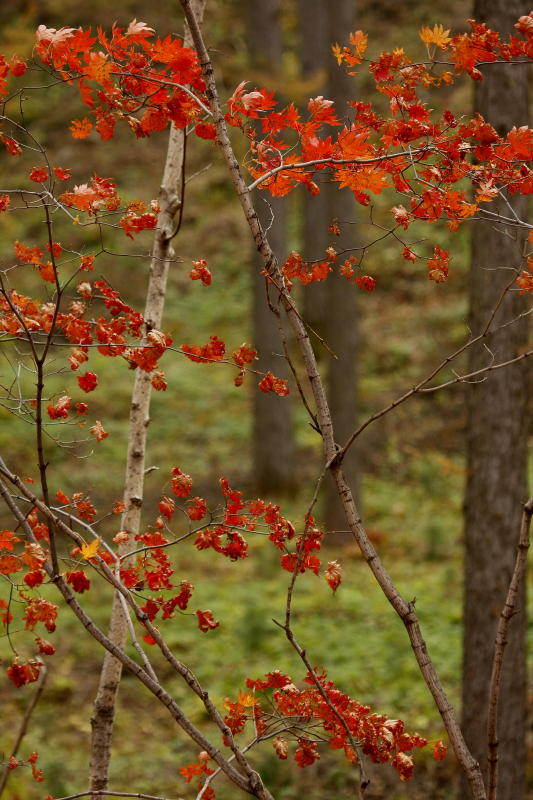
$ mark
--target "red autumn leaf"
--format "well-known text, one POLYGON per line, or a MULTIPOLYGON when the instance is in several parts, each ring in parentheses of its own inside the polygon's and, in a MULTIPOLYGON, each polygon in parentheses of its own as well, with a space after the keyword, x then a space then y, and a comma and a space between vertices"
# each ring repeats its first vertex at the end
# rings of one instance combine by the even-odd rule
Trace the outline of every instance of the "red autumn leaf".
POLYGON ((33 167, 29 174, 29 178, 33 181, 39 183, 43 183, 47 181, 49 176, 48 168, 44 167, 33 167))
POLYGON ((158 370, 153 373, 151 380, 151 384, 153 388, 157 391, 166 391, 168 384, 165 378, 165 374, 162 370, 158 370))
POLYGON ((73 120, 71 124, 71 133, 73 138, 82 139, 87 138, 90 134, 93 128, 91 121, 86 117, 81 120, 73 120))
POLYGON ((209 286, 212 281, 212 277, 211 273, 207 267, 207 261, 204 259, 196 261, 193 262, 193 268, 189 275, 191 280, 200 280, 204 285, 209 286))
POLYGON ((175 509, 175 503, 172 499, 165 495, 162 498, 159 504, 159 509, 160 513, 164 515, 171 522, 175 509))
POLYGON ((433 749, 432 754, 435 759, 440 761, 444 759, 447 753, 447 747, 441 740, 437 740, 435 744, 433 749))
POLYGON ((53 655, 55 652, 55 647, 49 642, 39 637, 36 637, 35 640, 37 644, 39 649, 39 653, 47 655, 53 655))
POLYGON ((58 607, 54 604, 42 598, 33 598, 27 603, 24 617, 26 630, 33 630, 38 622, 43 622, 47 630, 52 633, 55 629, 55 625, 58 611, 58 607))
POLYGON ((24 575, 24 582, 28 587, 33 588, 42 584, 46 575, 40 570, 32 570, 24 575))
POLYGON ((376 282, 374 278, 367 275, 357 276, 355 282, 359 288, 363 289, 366 291, 371 292, 375 287, 376 282))
POLYGON ((53 405, 47 405, 47 412, 50 419, 63 419, 68 418, 71 405, 71 398, 66 395, 59 398, 57 402, 53 405))
POLYGON ((89 590, 90 586, 90 581, 82 570, 71 572, 67 572, 66 577, 67 583, 71 585, 74 591, 81 594, 85 591, 89 590))
POLYGON ((516 279, 516 283, 519 288, 519 294, 524 294, 533 291, 533 274, 527 271, 522 271, 516 279))
POLYGON ((215 126, 211 123, 198 123, 195 127, 195 132, 198 137, 208 140, 216 140, 216 130, 215 126))
POLYGON ((207 507, 206 502, 203 498, 199 497, 195 497, 190 501, 194 504, 187 508, 187 513, 190 519, 194 521, 200 520, 207 515, 207 507))
POLYGON ((435 245, 433 257, 428 259, 427 265, 429 271, 428 275, 429 279, 438 283, 446 281, 448 277, 449 259, 449 255, 448 251, 442 249, 439 245, 435 245))
POLYGON ((182 472, 179 468, 176 467, 172 469, 172 478, 171 480, 173 493, 178 497, 187 497, 191 494, 192 488, 192 480, 190 476, 182 472))
POLYGON ((20 538, 15 535, 14 531, 8 530, 0 530, 0 549, 13 550, 13 543, 16 542, 21 541, 20 538))
POLYGON ((77 378, 79 387, 85 392, 88 393, 94 390, 98 383, 98 378, 96 374, 92 372, 86 372, 85 374, 77 378))
POLYGON ((333 591, 335 592, 342 580, 341 573, 341 567, 338 561, 329 561, 327 567, 327 569, 324 574, 326 580, 333 591))
POLYGON ((294 759, 300 768, 311 765, 320 758, 320 754, 318 752, 316 743, 312 741, 301 738, 298 741, 298 747, 294 755, 294 759))
POLYGON ((19 571, 23 569, 21 559, 16 556, 8 555, 0 556, 0 574, 8 575, 19 571))
POLYGON ((198 610, 197 609, 196 613, 198 621, 198 627, 202 632, 206 632, 219 626, 219 622, 214 620, 213 615, 211 610, 208 609, 204 611, 198 610))
POLYGON ((10 679, 15 685, 18 688, 28 683, 34 682, 38 680, 42 663, 31 659, 25 662, 20 663, 16 658, 12 665, 7 670, 7 674, 10 679))
POLYGON ((71 169, 66 169, 59 167, 55 167, 53 171, 54 171, 54 175, 57 179, 62 181, 71 178, 71 169))
POLYGON ((26 72, 27 68, 27 63, 15 56, 13 56, 9 64, 9 68, 14 77, 20 77, 26 72))
POLYGON ((96 439, 99 442, 108 437, 109 433, 104 429, 102 424, 100 420, 96 420, 94 425, 89 429, 91 433, 96 439))
POLYGON ((267 372, 258 385, 258 386, 261 391, 266 393, 273 392, 281 396, 285 396, 289 394, 289 389, 287 385, 287 380, 275 377, 271 372, 267 372))

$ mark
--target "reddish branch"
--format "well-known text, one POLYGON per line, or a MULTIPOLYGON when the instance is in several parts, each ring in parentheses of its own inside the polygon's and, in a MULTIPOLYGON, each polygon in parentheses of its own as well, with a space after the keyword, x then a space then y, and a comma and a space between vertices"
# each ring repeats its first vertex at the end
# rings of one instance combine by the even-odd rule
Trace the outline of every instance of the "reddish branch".
POLYGON ((507 641, 507 634, 510 621, 516 612, 519 588, 524 578, 527 562, 527 557, 530 544, 530 525, 533 512, 533 497, 524 506, 521 524, 515 564, 504 607, 501 613, 496 636, 493 662, 489 692, 488 713, 488 800, 496 800, 498 779, 498 711, 503 663, 507 641))
POLYGON ((255 212, 249 191, 243 178, 229 138, 224 117, 219 103, 212 63, 199 28, 192 12, 190 0, 180 0, 189 24, 206 83, 206 94, 211 106, 218 139, 245 216, 268 275, 273 277, 280 288, 281 300, 298 344, 314 397, 320 431, 323 441, 326 461, 330 464, 330 469, 343 505, 349 527, 383 592, 404 623, 421 672, 440 713, 458 760, 468 779, 474 800, 486 800, 486 793, 479 765, 473 757, 465 742, 454 710, 448 699, 428 653, 412 603, 405 600, 398 592, 365 531, 350 488, 346 482, 341 466, 336 460, 337 448, 324 386, 318 368, 314 352, 305 327, 285 286, 284 280, 268 241, 255 212))

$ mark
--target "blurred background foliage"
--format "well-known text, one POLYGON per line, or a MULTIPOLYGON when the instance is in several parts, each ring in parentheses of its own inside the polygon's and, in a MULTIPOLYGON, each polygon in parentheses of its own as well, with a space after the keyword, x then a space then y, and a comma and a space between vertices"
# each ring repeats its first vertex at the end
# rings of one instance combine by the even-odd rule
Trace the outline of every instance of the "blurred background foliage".
MULTIPOLYGON (((459 700, 461 620, 461 513, 464 421, 462 389, 457 388, 410 401, 366 430, 359 449, 361 492, 365 521, 402 593, 415 598, 430 649, 454 704, 459 700)), ((452 235, 436 225, 409 231, 450 249, 453 260, 448 284, 427 284, 425 264, 405 262, 391 240, 367 252, 364 270, 377 278, 376 291, 360 298, 359 398, 361 418, 382 407, 424 375, 467 336, 465 291, 468 262, 468 229, 452 235)), ((314 664, 327 663, 332 678, 355 697, 434 740, 442 735, 441 723, 417 671, 401 622, 394 617, 352 544, 341 552, 346 581, 333 598, 325 582, 307 574, 297 583, 296 628, 314 664)), ((233 350, 251 336, 249 237, 221 160, 208 142, 190 141, 184 222, 174 248, 182 262, 171 269, 165 325, 177 344, 203 343, 215 333, 233 350), (214 277, 210 289, 188 279, 191 259, 206 258, 214 277)), ((279 667, 300 679, 302 668, 271 621, 283 614, 284 592, 276 555, 263 540, 250 542, 251 558, 236 565, 196 552, 189 541, 179 551, 179 575, 196 584, 195 607, 212 609, 221 626, 207 635, 199 634, 194 619, 184 615, 167 624, 169 642, 220 702, 243 686, 244 679, 279 667)), ((247 494, 250 487, 251 394, 257 382, 249 375, 241 389, 233 387, 233 370, 226 365, 199 365, 173 353, 161 362, 170 383, 166 393, 154 393, 147 465, 158 467, 147 476, 147 522, 151 521, 170 468, 176 464, 193 476, 196 492, 218 503, 217 480, 222 473, 247 494)), ((90 713, 102 654, 64 609, 44 696, 35 712, 25 748, 39 750, 46 777, 45 790, 14 772, 5 793, 9 800, 30 800, 82 791, 86 785, 90 713)), ((26 121, 57 165, 72 168, 74 183, 84 183, 92 173, 116 179, 124 200, 156 198, 166 149, 166 133, 133 142, 128 131, 119 131, 111 142, 72 140, 67 132, 70 119, 84 115, 75 92, 57 86, 52 91, 34 91, 25 106, 26 121)), ((93 355, 92 366, 101 379, 99 388, 90 398, 93 418, 103 418, 110 435, 95 452, 77 428, 50 429, 75 445, 49 448, 52 489, 87 491, 103 517, 120 497, 132 376, 125 366, 93 355)), ((110 785, 122 791, 142 791, 170 797, 195 796, 178 775, 178 768, 196 757, 195 750, 177 731, 165 714, 127 673, 123 678, 110 785)), ((36 27, 127 25, 134 18, 147 22, 160 35, 182 32, 183 24, 177 1, 12 0, 0 6, 1 53, 30 56, 36 27)), ((460 1, 364 0, 356 5, 357 27, 367 31, 371 55, 398 46, 422 55, 419 26, 439 23, 458 32, 469 13, 460 1)), ((303 771, 278 761, 266 745, 254 758, 278 800, 353 796, 356 779, 336 753, 325 753, 319 763, 303 771)), ((208 0, 205 28, 225 97, 242 80, 261 80, 249 68, 243 0, 208 0)), ((149 232, 131 242, 112 231, 107 247, 123 256, 100 255, 95 272, 108 278, 132 305, 142 308, 150 243, 149 232)), ((377 769, 367 798, 451 798, 454 759, 438 764, 422 753, 411 785, 400 785, 390 768, 377 769)), ((297 446, 297 488, 283 504, 283 512, 300 525, 320 467, 320 443, 295 401, 294 423, 297 446)), ((33 429, 0 408, 0 450, 12 468, 34 474, 33 429)), ((298 76, 296 3, 283 2, 283 94, 300 102, 317 92, 298 76)), ((37 244, 43 227, 37 215, 21 213, 0 219, 3 267, 12 261, 11 241, 37 244)), ((7 752, 32 688, 14 691, 3 680, 0 691, 5 723, 0 734, 0 751, 7 752)), ((432 105, 468 114, 471 88, 466 81, 434 93, 432 105)), ((98 244, 91 228, 73 227, 58 220, 57 240, 88 253, 98 244)), ((301 247, 301 197, 296 193, 289 198, 289 250, 301 247)), ((159 672, 197 723, 203 724, 202 711, 161 663, 159 672)), ((98 623, 106 627, 110 592, 100 586, 85 601, 98 623)), ((14 186, 34 164, 1 156, 0 174, 14 186)), ((363 69, 354 81, 354 98, 375 102, 370 79, 363 69)), ((73 377, 60 371, 49 378, 49 392, 62 394, 73 377)), ((388 221, 386 197, 375 199, 374 219, 388 221)), ((354 224, 360 237, 371 236, 362 213, 354 224)), ((13 352, 2 362, 3 381, 9 380, 13 352)), ((11 659, 10 642, 0 639, 0 656, 11 659)), ((235 796, 221 781, 216 795, 226 799, 235 796)), ((114 519, 106 519, 101 528, 112 534, 114 519)), ((31 387, 32 374, 25 374, 21 385, 31 387)))

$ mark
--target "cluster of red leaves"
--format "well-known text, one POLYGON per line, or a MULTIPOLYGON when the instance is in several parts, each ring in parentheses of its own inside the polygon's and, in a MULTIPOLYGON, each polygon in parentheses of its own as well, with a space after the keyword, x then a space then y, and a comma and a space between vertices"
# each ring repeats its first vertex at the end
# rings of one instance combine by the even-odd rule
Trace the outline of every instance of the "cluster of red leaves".
MULTIPOLYGON (((180 129, 185 127, 203 115, 200 103, 206 103, 203 93, 205 88, 195 51, 183 46, 181 39, 172 35, 162 38, 155 38, 153 30, 144 23, 135 20, 125 29, 114 25, 109 36, 100 29, 94 37, 89 30, 69 28, 53 29, 40 25, 37 33, 36 52, 47 67, 55 69, 62 78, 77 83, 81 98, 93 117, 73 121, 71 128, 74 138, 86 138, 95 128, 102 140, 110 139, 114 134, 116 122, 126 123, 139 139, 167 127, 170 122, 180 129), (193 92, 197 93, 199 100, 194 99, 193 92), (182 86, 191 88, 187 92, 182 86)), ((198 125, 198 135, 204 138, 214 138, 208 125, 198 125)))
POLYGON ((37 782, 42 782, 44 779, 42 770, 37 767, 38 753, 33 751, 26 759, 18 759, 12 755, 7 759, 6 766, 8 770, 13 770, 21 766, 30 765, 33 779, 37 782))
POLYGON ((209 342, 204 346, 181 344, 181 351, 192 361, 200 363, 211 363, 223 359, 225 354, 225 344, 216 336, 211 336, 209 342))
MULTIPOLYGON (((143 340, 144 319, 142 314, 123 301, 120 292, 110 286, 103 280, 83 281, 76 289, 83 299, 71 301, 68 311, 60 310, 54 314, 54 305, 49 302, 38 302, 13 290, 0 298, 0 332, 24 339, 37 331, 48 335, 61 334, 73 345, 69 359, 71 370, 75 371, 88 360, 91 346, 96 345, 98 352, 106 357, 122 357, 130 367, 153 373, 152 384, 156 390, 164 390, 167 385, 162 371, 156 369, 160 359, 172 343, 171 337, 166 333, 152 329, 148 331, 142 344, 135 343, 143 340), (107 310, 107 314, 94 315, 96 302, 102 303, 107 310)), ((16 241, 15 254, 18 262, 36 265, 44 280, 58 281, 61 264, 56 261, 62 253, 62 247, 54 241, 52 248, 54 262, 43 260, 43 250, 36 246, 29 247, 16 241)), ((73 402, 71 394, 64 394, 47 406, 48 417, 53 420, 67 420, 73 407, 77 415, 85 415, 90 408, 83 402, 73 402)), ((96 373, 88 371, 77 378, 78 387, 86 393, 94 391, 99 381, 96 373)), ((98 420, 90 430, 99 442, 108 435, 98 420)), ((81 256, 78 269, 93 270, 94 256, 81 256)))
MULTIPOLYGON (((301 183, 315 193, 320 189, 312 179, 315 173, 327 169, 339 186, 349 188, 361 204, 368 205, 371 194, 379 194, 389 186, 408 197, 410 208, 395 206, 390 209, 398 225, 407 230, 413 220, 434 221, 444 217, 453 231, 467 218, 474 216, 480 204, 492 202, 502 187, 508 187, 511 193, 533 193, 533 174, 530 165, 533 154, 533 132, 526 127, 514 129, 503 138, 479 116, 460 124, 448 110, 435 120, 430 108, 416 93, 429 87, 453 81, 453 74, 410 60, 400 48, 391 53, 383 53, 369 67, 378 91, 389 98, 390 116, 379 115, 369 103, 351 102, 355 116, 354 122, 333 133, 321 134, 322 126, 337 127, 345 112, 335 110, 332 101, 319 97, 309 100, 307 118, 293 106, 274 111, 274 97, 263 90, 244 92, 244 84, 240 85, 228 102, 230 122, 241 127, 250 140, 250 172, 274 196, 283 196, 301 183), (479 188, 473 201, 469 200, 459 181, 468 176, 479 188), (261 117, 263 138, 259 138, 257 127, 246 126, 246 118, 261 117)), ((422 40, 448 52, 457 72, 465 71, 476 80, 482 77, 475 65, 481 62, 533 57, 533 16, 521 17, 515 27, 521 36, 510 36, 506 41, 482 24, 472 23, 472 33, 450 38, 441 26, 422 29, 422 40)), ((306 283, 325 279, 331 270, 328 260, 311 265, 305 264, 298 254, 292 253, 284 266, 285 276, 306 283)), ((339 63, 350 68, 362 62, 368 38, 359 31, 349 37, 352 47, 333 47, 339 63)), ((442 260, 428 271, 430 280, 445 281, 447 271, 442 260)), ((374 287, 371 279, 366 276, 356 284, 368 290, 374 287)), ((416 260, 414 253, 407 246, 402 253, 409 260, 416 260)))
MULTIPOLYGON (((208 767, 208 762, 210 758, 208 753, 204 751, 199 752, 198 761, 187 765, 179 770, 180 775, 184 778, 187 783, 191 782, 193 778, 204 775, 209 776, 215 771, 208 767)), ((208 800, 213 800, 215 793, 212 787, 208 786, 202 793, 202 797, 208 800)), ((202 780, 197 786, 199 792, 202 788, 204 784, 202 780)))
POLYGON ((189 276, 191 280, 200 280, 204 285, 209 286, 212 281, 212 276, 210 271, 207 267, 207 261, 204 259, 200 259, 202 260, 193 261, 193 268, 190 273, 189 276))
MULTIPOLYGON (((321 739, 325 738, 332 749, 342 749, 347 759, 353 763, 357 763, 357 756, 347 731, 361 746, 363 753, 378 763, 390 763, 398 772, 402 780, 409 780, 412 775, 414 766, 409 751, 427 746, 427 740, 417 734, 407 734, 402 720, 392 720, 375 713, 367 706, 363 706, 336 687, 333 681, 327 680, 326 671, 315 668, 314 674, 308 673, 304 680, 306 687, 301 689, 294 684, 291 677, 277 670, 267 674, 265 680, 246 680, 247 687, 255 692, 273 691, 270 699, 279 718, 289 720, 300 729, 307 727, 315 733, 320 725, 321 739)), ((256 719, 261 713, 260 701, 254 696, 251 714, 243 699, 247 695, 241 695, 238 703, 231 704, 231 715, 225 719, 233 733, 241 733, 248 719, 256 719)), ((312 735, 308 737, 296 736, 297 744, 293 758, 301 768, 310 765, 320 758, 318 747, 319 740, 314 740, 312 735)), ((287 758, 288 744, 282 737, 274 741, 274 750, 281 759, 287 758)), ((439 759, 443 758, 447 750, 440 740, 434 747, 434 756, 439 759)))

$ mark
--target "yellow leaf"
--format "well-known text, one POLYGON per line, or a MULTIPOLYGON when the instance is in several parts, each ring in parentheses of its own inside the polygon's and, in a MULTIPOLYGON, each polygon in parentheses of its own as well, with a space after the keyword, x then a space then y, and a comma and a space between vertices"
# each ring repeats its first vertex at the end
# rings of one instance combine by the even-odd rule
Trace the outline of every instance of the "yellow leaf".
POLYGON ((445 31, 442 24, 436 25, 431 29, 426 26, 422 27, 419 34, 421 39, 426 45, 433 44, 442 49, 446 49, 447 45, 452 39, 448 36, 450 32, 449 28, 445 31))
POLYGON ((332 45, 332 50, 333 54, 337 61, 338 65, 341 65, 343 61, 343 49, 338 43, 334 45, 332 45))
POLYGON ((95 557, 98 553, 99 548, 100 544, 100 539, 98 538, 89 544, 86 543, 82 545, 81 550, 82 556, 87 560, 95 557))
POLYGON ((256 699, 253 695, 239 690, 238 695, 238 703, 244 707, 251 707, 257 704, 258 701, 256 699))

